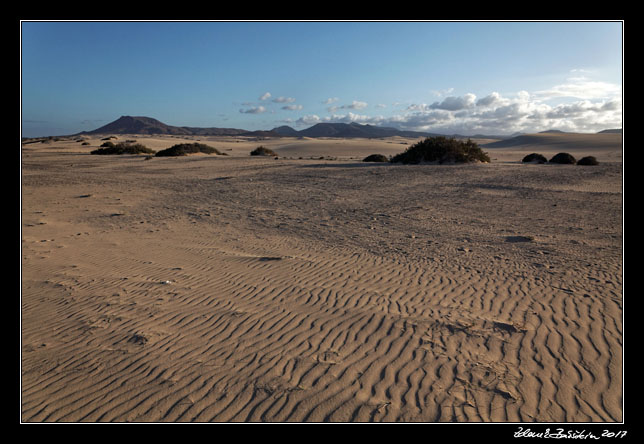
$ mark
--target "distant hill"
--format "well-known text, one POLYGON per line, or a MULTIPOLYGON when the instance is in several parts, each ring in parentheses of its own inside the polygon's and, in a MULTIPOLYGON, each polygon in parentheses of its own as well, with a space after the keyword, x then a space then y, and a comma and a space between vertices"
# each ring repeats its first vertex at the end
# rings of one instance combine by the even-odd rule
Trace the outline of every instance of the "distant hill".
MULTIPOLYGON (((539 134, 557 133, 558 134, 568 134, 570 133, 560 130, 554 129, 550 129, 548 130, 539 132, 539 134)), ((621 134, 622 133, 622 129, 620 128, 618 129, 608 129, 597 132, 597 134, 608 133, 617 133, 621 134)))
POLYGON ((280 135, 280 136, 291 137, 297 137, 298 135, 298 131, 289 126, 284 125, 284 126, 277 127, 272 129, 271 131, 276 133, 280 135))
POLYGON ((617 150, 621 148, 622 142, 622 138, 620 133, 607 132, 593 133, 572 133, 557 131, 548 131, 534 134, 526 134, 481 145, 486 148, 512 148, 523 149, 554 148, 564 150, 572 150, 580 148, 586 149, 609 148, 617 150))
POLYGON ((505 139, 483 145, 488 148, 502 148, 519 146, 528 145, 535 145, 545 140, 544 133, 540 133, 536 134, 524 134, 506 139, 505 139))
POLYGON ((188 134, 188 132, 177 127, 172 127, 164 124, 155 119, 146 117, 141 117, 121 116, 120 118, 110 123, 92 131, 84 131, 79 134, 106 134, 108 133, 115 134, 188 134))
POLYGON ((267 131, 250 131, 242 129, 210 127, 206 128, 168 125, 153 118, 141 116, 122 116, 113 122, 91 131, 84 131, 75 135, 110 134, 137 134, 158 135, 239 136, 284 137, 308 137, 313 138, 326 137, 349 138, 381 138, 397 136, 408 137, 427 137, 440 135, 431 133, 399 130, 400 129, 355 123, 319 123, 309 128, 299 131, 287 126, 280 126, 267 131))
POLYGON ((239 135, 252 136, 279 136, 278 134, 267 131, 249 131, 241 129, 212 127, 208 128, 192 127, 182 127, 167 125, 153 118, 140 116, 121 116, 120 118, 110 123, 92 131, 84 131, 78 134, 92 135, 93 134, 136 134, 159 135, 193 135, 204 136, 208 135, 225 136, 235 136, 239 135))
MULTIPOLYGON (((173 126, 165 124, 154 118, 141 116, 122 116, 113 122, 91 131, 85 131, 73 135, 113 134, 171 135, 200 136, 240 136, 263 137, 302 137, 317 138, 324 137, 347 138, 383 138, 396 136, 413 138, 442 136, 458 138, 468 138, 457 134, 449 135, 433 133, 401 130, 396 128, 376 126, 368 124, 350 123, 319 123, 299 131, 286 125, 267 130, 251 131, 233 128, 173 126)), ((503 139, 498 142, 502 146, 512 146, 520 142, 530 142, 519 138, 529 138, 542 135, 547 136, 574 134, 555 130, 550 130, 535 134, 521 134, 516 137, 476 135, 470 137, 475 138, 503 139)), ((607 129, 597 134, 623 133, 621 129, 607 129)))
POLYGON ((394 128, 377 126, 353 122, 351 123, 318 123, 306 129, 298 131, 290 127, 286 126, 277 127, 271 130, 284 136, 295 137, 306 137, 313 138, 326 137, 349 138, 381 138, 397 136, 406 137, 423 137, 436 136, 437 134, 423 132, 407 131, 394 128))
POLYGON ((623 133, 622 128, 618 128, 620 129, 607 129, 599 132, 598 134, 607 133, 614 133, 621 134, 623 133))

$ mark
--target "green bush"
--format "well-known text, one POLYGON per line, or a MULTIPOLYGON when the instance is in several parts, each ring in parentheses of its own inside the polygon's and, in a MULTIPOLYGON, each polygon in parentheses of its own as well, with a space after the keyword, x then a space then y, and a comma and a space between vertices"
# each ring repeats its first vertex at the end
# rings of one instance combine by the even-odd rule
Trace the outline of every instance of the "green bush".
POLYGON ((181 144, 178 144, 164 150, 157 152, 156 155, 157 157, 170 156, 184 156, 190 154, 198 153, 213 154, 221 154, 218 150, 210 146, 204 144, 198 143, 185 143, 181 144))
POLYGON ((522 159, 522 162, 527 163, 546 163, 548 159, 544 156, 540 154, 536 153, 533 153, 526 156, 522 159))
POLYGON ((593 156, 588 156, 581 158, 577 163, 577 165, 598 165, 599 163, 595 157, 593 156))
POLYGON ((576 159, 571 154, 562 152, 557 154, 551 158, 549 162, 551 163, 564 164, 574 164, 576 163, 576 159))
POLYGON ((363 159, 363 162, 387 162, 389 161, 387 157, 381 154, 372 154, 363 159))
POLYGON ((491 162, 487 153, 483 152, 477 144, 469 139, 466 141, 459 140, 442 136, 437 137, 430 137, 411 146, 405 151, 395 156, 391 159, 391 163, 417 164, 422 162, 437 163, 441 164, 446 163, 491 162))
POLYGON ((138 154, 153 154, 156 152, 150 149, 139 143, 135 144, 131 144, 121 143, 115 145, 110 142, 106 142, 108 143, 102 144, 103 148, 101 148, 91 151, 91 154, 104 155, 138 154))
POLYGON ((251 151, 250 155, 255 156, 261 156, 259 155, 266 156, 279 156, 274 151, 268 148, 261 146, 255 149, 256 150, 251 151))

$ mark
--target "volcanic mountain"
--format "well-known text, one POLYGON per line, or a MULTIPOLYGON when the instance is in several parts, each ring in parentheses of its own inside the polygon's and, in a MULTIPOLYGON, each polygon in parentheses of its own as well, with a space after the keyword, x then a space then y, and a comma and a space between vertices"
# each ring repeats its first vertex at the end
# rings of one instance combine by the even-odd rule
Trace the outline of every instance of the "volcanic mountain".
POLYGON ((199 135, 203 136, 207 135, 226 136, 248 135, 253 136, 261 135, 270 136, 279 136, 278 134, 265 131, 249 131, 241 129, 212 127, 208 128, 192 127, 182 127, 167 125, 153 118, 140 116, 121 116, 120 118, 104 126, 92 131, 85 131, 78 134, 150 134, 161 135, 199 135))
POLYGON ((382 127, 370 125, 364 125, 357 123, 319 123, 309 128, 299 131, 287 126, 280 126, 268 131, 250 131, 242 129, 210 127, 206 128, 168 125, 153 118, 140 116, 121 116, 120 118, 95 130, 78 133, 87 135, 96 134, 138 134, 157 135, 242 136, 282 137, 307 137, 314 138, 325 137, 348 138, 379 138, 396 136, 411 137, 430 137, 438 134, 399 130, 395 128, 382 127))
MULTIPOLYGON (((281 126, 268 130, 251 131, 233 128, 173 126, 165 124, 154 118, 139 116, 121 116, 120 118, 106 125, 91 131, 84 131, 74 135, 111 134, 182 135, 205 136, 240 136, 263 137, 301 137, 318 138, 322 137, 341 138, 383 138, 397 136, 415 138, 441 136, 442 134, 401 130, 394 128, 355 123, 319 123, 299 131, 287 126, 281 126)), ((498 136, 471 136, 481 138, 504 139, 487 147, 505 147, 547 142, 566 142, 580 136, 572 133, 551 130, 537 134, 521 134, 516 137, 498 136), (556 140, 549 140, 557 135, 556 140), (566 140, 560 140, 563 136, 566 140)), ((621 135, 621 129, 602 131, 593 138, 593 142, 605 143, 607 139, 616 134, 621 135)), ((450 137, 461 138, 466 137, 454 134, 450 137)))
POLYGON ((438 134, 410 131, 406 131, 388 127, 381 127, 367 124, 365 125, 354 122, 350 123, 318 123, 309 128, 303 130, 297 131, 292 128, 287 126, 283 126, 275 128, 271 130, 285 136, 306 137, 314 138, 325 137, 350 138, 380 138, 397 136, 408 137, 424 137, 435 136, 438 134))

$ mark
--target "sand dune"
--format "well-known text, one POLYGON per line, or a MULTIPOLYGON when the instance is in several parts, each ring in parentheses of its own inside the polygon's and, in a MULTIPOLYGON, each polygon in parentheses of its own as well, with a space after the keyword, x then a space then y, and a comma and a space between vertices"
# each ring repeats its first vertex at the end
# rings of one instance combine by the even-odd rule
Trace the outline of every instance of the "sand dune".
POLYGON ((560 152, 568 152, 578 158, 585 156, 600 156, 605 161, 622 162, 622 133, 593 133, 589 134, 573 133, 540 133, 522 135, 513 138, 482 144, 483 148, 495 154, 503 155, 506 150, 512 155, 516 152, 522 152, 526 153, 535 151, 544 154, 548 157, 560 152))
MULTIPOLYGON (((500 161, 476 165, 372 165, 350 160, 371 153, 394 154, 407 148, 396 140, 222 140, 218 143, 231 155, 148 159, 143 156, 90 156, 93 147, 67 142, 25 145, 22 162, 22 207, 21 420, 27 422, 260 422, 446 422, 613 422, 622 420, 622 164, 614 161, 612 147, 593 149, 601 165, 589 167, 520 164, 522 149, 489 149, 500 161), (248 153, 260 143, 294 159, 251 158, 248 153), (317 155, 350 158, 336 161, 305 159, 317 155)), ((136 137, 152 149, 165 149, 180 139, 136 137)))

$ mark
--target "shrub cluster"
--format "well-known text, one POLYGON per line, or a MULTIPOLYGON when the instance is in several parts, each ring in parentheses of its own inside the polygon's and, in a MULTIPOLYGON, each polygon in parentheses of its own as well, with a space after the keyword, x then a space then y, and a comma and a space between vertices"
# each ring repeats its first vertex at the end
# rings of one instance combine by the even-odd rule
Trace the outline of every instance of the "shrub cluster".
POLYGON ((540 154, 536 153, 533 153, 526 156, 522 159, 522 162, 529 163, 546 163, 547 161, 546 157, 540 154))
POLYGON ((261 156, 259 155, 266 156, 279 156, 274 151, 268 148, 261 146, 250 152, 250 155, 255 156, 261 156))
POLYGON ((549 163, 564 164, 574 164, 576 163, 576 159, 571 154, 567 153, 558 153, 550 159, 549 163))
POLYGON ((577 163, 577 165, 598 165, 599 163, 595 157, 593 156, 588 156, 581 158, 577 163))
POLYGON ((391 159, 391 163, 417 164, 423 162, 444 164, 443 163, 490 162, 489 156, 474 142, 469 139, 466 141, 459 140, 442 136, 430 137, 411 146, 405 151, 395 156, 391 159))
POLYGON ((563 152, 555 155, 548 162, 543 155, 535 153, 530 154, 526 156, 522 159, 522 162, 526 163, 530 162, 543 163, 547 162, 557 164, 566 164, 589 165, 598 165, 599 163, 595 157, 591 156, 587 156, 577 161, 574 156, 568 153, 563 152))
POLYGON ((116 144, 116 145, 111 142, 106 142, 98 149, 94 150, 89 154, 108 155, 135 154, 153 154, 156 152, 150 149, 139 143, 134 144, 122 143, 116 144))
POLYGON ((157 152, 155 156, 159 157, 168 156, 184 156, 190 154, 198 153, 213 154, 222 154, 218 150, 210 146, 204 144, 198 143, 181 143, 183 144, 178 144, 164 150, 157 152))
POLYGON ((381 154, 372 154, 363 159, 363 162, 389 162, 389 159, 385 156, 381 154))

